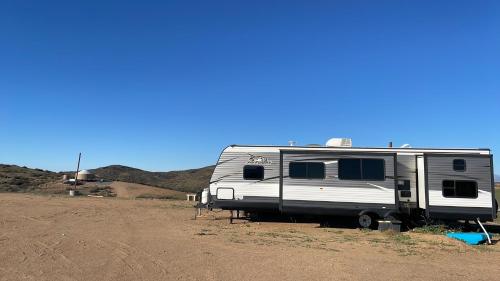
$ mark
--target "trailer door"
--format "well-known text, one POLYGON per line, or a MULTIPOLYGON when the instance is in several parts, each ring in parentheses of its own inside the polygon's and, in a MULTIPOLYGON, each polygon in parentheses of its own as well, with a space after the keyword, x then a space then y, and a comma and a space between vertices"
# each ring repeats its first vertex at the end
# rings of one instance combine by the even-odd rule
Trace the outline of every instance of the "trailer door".
POLYGON ((418 192, 418 207, 422 209, 426 209, 426 187, 425 170, 425 166, 424 157, 422 156, 417 156, 417 172, 418 192))

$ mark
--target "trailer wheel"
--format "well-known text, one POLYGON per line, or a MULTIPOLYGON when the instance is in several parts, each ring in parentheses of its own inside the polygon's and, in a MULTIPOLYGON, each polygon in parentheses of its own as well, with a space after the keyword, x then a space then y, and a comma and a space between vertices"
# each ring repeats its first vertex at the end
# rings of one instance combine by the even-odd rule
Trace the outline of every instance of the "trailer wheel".
POLYGON ((371 228, 371 229, 375 228, 376 223, 376 219, 374 215, 369 213, 365 213, 358 216, 358 223, 361 228, 367 228, 365 229, 371 228))

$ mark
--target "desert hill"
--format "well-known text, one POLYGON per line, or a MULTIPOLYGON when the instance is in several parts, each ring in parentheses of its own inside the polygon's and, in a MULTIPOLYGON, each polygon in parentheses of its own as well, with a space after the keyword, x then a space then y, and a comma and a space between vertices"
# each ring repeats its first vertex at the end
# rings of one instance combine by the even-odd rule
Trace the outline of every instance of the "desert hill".
MULTIPOLYGON (((193 169, 180 171, 162 172, 152 172, 125 166, 117 165, 114 165, 90 170, 100 178, 113 181, 118 181, 145 185, 185 192, 197 192, 208 185, 214 167, 210 166, 197 169, 193 169)), ((46 170, 36 169, 14 165, 8 165, 0 164, 0 191, 17 192, 26 192, 38 190, 42 185, 46 185, 60 180, 63 174, 67 174, 71 175, 74 172, 54 172, 46 170)))
POLYGON ((51 182, 55 181, 61 178, 62 174, 46 170, 39 169, 35 169, 14 165, 10 165, 0 164, 0 191, 17 192, 24 192, 31 191, 35 190, 38 186, 51 182))
POLYGON ((125 166, 117 165, 108 166, 91 170, 94 173, 99 177, 115 181, 120 181, 147 185, 170 189, 185 192, 197 192, 208 186, 210 178, 214 168, 214 166, 210 166, 197 169, 193 169, 177 171, 163 172, 152 172, 125 166))

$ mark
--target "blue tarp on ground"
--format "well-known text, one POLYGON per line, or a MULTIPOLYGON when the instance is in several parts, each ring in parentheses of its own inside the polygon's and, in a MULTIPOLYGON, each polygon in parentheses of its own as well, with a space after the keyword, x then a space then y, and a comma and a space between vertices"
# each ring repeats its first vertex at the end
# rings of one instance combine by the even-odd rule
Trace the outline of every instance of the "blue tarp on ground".
MULTIPOLYGON (((488 240, 486 234, 482 233, 465 233, 451 232, 446 234, 447 236, 448 237, 456 239, 464 242, 469 245, 476 245, 484 243, 488 240)), ((490 239, 491 239, 493 235, 489 233, 490 239)))

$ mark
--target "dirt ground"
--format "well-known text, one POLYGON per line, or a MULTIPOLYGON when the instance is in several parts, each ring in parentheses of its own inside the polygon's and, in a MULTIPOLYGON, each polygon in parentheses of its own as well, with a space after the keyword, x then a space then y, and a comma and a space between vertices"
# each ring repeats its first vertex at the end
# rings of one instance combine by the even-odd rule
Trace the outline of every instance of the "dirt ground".
POLYGON ((398 235, 340 227, 331 228, 321 227, 316 223, 262 222, 237 221, 229 225, 227 212, 211 213, 193 221, 194 210, 188 202, 171 200, 132 200, 116 198, 96 198, 17 194, 1 193, 0 198, 0 280, 404 280, 498 280, 500 273, 500 243, 490 246, 468 246, 440 235, 409 232, 398 235))

